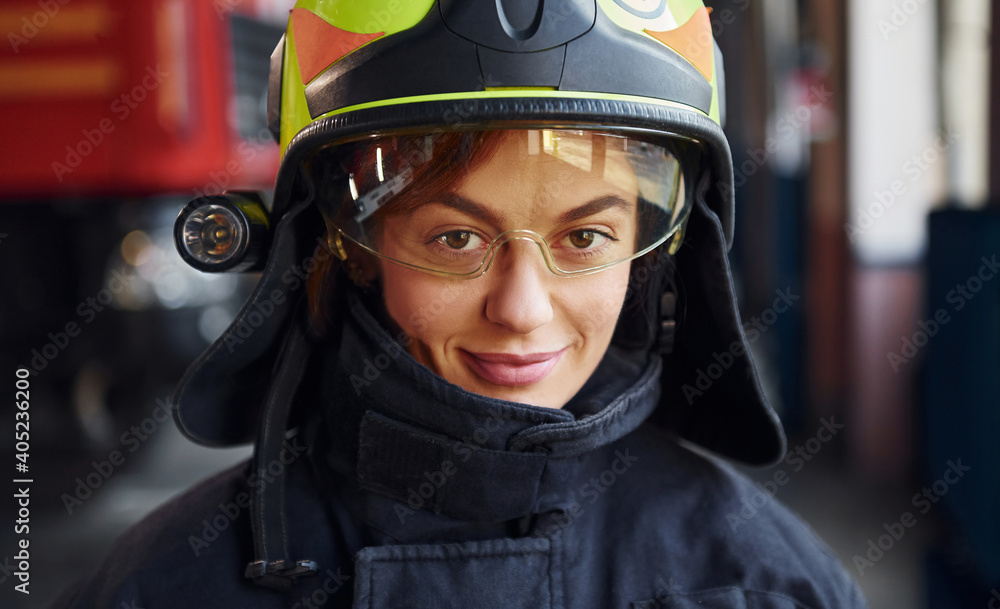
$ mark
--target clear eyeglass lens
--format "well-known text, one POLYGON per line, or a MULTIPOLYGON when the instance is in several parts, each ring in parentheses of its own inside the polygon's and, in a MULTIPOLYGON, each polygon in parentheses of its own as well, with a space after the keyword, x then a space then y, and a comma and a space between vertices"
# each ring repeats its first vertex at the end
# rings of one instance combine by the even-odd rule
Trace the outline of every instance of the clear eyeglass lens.
POLYGON ((454 231, 442 235, 429 244, 422 244, 415 240, 403 240, 415 246, 397 253, 400 259, 410 265, 460 275, 472 273, 484 266, 492 257, 500 254, 503 246, 514 240, 529 240, 537 245, 549 266, 561 271, 571 273, 609 265, 628 258, 636 253, 634 247, 593 230, 579 229, 566 232, 554 242, 549 242, 539 234, 528 230, 507 231, 490 240, 467 231, 454 231))

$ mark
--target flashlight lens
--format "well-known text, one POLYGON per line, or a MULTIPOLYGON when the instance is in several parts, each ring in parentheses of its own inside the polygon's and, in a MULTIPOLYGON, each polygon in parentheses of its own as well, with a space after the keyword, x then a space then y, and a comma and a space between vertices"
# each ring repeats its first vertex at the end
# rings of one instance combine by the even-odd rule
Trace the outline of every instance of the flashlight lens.
POLYGON ((233 211, 223 206, 210 204, 195 209, 188 217, 184 224, 183 233, 183 243, 188 253, 199 262, 210 264, 218 264, 226 262, 242 250, 246 240, 246 233, 240 220, 233 211))
POLYGON ((213 213, 205 217, 200 234, 200 239, 207 253, 212 256, 224 256, 232 249, 237 232, 231 217, 221 213, 213 213))

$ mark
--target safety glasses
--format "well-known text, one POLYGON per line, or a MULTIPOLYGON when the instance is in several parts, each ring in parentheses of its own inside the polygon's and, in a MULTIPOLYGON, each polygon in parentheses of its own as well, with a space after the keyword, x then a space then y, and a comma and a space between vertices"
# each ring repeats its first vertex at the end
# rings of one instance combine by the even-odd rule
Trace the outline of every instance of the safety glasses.
POLYGON ((671 252, 678 248, 691 205, 682 162, 691 162, 691 141, 662 137, 655 140, 599 131, 543 129, 506 129, 379 136, 323 149, 307 164, 331 235, 338 241, 346 240, 384 260, 437 275, 472 279, 488 271, 504 244, 519 241, 534 241, 550 272, 565 278, 598 272, 643 255, 669 240, 671 252))

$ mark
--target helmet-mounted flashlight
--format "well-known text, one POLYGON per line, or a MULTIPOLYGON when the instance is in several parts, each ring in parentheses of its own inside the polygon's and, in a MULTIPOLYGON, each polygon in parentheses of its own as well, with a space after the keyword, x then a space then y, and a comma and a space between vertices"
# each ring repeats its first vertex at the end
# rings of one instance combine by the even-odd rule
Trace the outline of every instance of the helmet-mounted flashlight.
POLYGON ((180 255, 189 265, 203 272, 245 272, 263 269, 268 247, 268 215, 260 197, 254 193, 227 193, 222 195, 202 196, 188 203, 180 213, 174 225, 175 244, 180 255))

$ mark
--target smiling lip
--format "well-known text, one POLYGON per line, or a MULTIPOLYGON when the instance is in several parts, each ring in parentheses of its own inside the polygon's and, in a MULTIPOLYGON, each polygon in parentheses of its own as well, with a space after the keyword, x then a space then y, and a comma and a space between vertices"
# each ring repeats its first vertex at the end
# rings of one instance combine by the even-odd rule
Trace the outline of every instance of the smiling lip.
POLYGON ((468 365, 482 378, 494 384, 509 386, 519 386, 531 384, 542 380, 557 364, 566 350, 565 348, 559 351, 521 355, 506 353, 476 353, 465 351, 461 352, 468 365))

